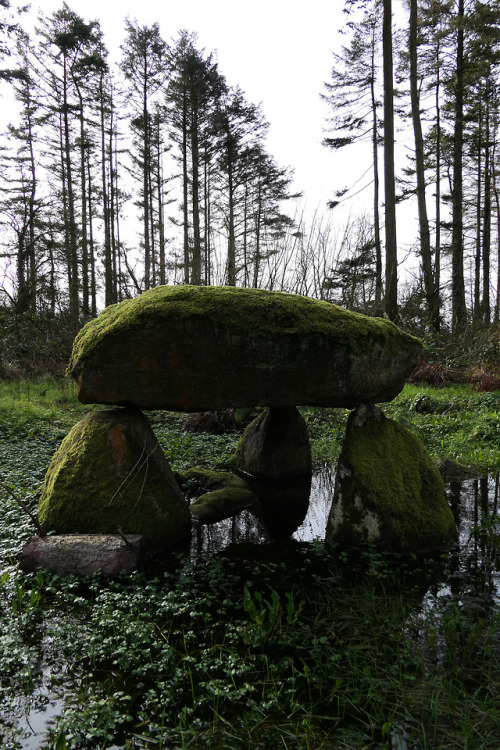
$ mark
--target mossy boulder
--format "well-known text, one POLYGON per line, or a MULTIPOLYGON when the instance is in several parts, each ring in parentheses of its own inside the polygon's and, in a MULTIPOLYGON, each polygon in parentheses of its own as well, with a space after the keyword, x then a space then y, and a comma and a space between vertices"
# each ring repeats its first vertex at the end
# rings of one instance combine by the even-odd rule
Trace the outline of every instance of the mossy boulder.
POLYGON ((251 506, 257 502, 257 497, 248 489, 241 487, 230 486, 214 490, 204 494, 197 498, 191 505, 190 509, 194 520, 205 524, 215 522, 234 515, 251 506))
POLYGON ((246 482, 240 477, 230 472, 218 471, 207 469, 203 467, 192 467, 185 471, 181 477, 181 482, 183 486, 188 488, 188 494, 202 493, 211 491, 225 487, 248 489, 246 482))
POLYGON ((338 466, 333 502, 327 525, 326 540, 351 547, 371 543, 390 551, 408 553, 428 551, 445 547, 456 537, 456 527, 452 512, 448 504, 444 484, 438 470, 419 439, 401 425, 385 417, 381 410, 372 405, 363 405, 350 415, 346 430, 346 435, 338 466))
POLYGON ((306 422, 296 407, 267 408, 246 428, 235 452, 234 465, 238 470, 257 478, 278 478, 310 472, 312 465, 311 453, 306 422))
POLYGON ((163 549, 173 546, 190 532, 191 520, 188 505, 183 496, 146 417, 138 409, 117 409, 91 412, 73 428, 64 440, 52 460, 46 475, 39 504, 39 520, 46 531, 53 530, 60 534, 114 534, 120 530, 126 534, 142 534, 146 537, 150 549, 163 549))
POLYGON ((82 329, 75 340, 68 370, 77 382, 79 399, 84 403, 133 404, 142 408, 184 411, 206 411, 263 404, 276 407, 302 405, 354 407, 361 403, 392 400, 400 391, 416 363, 421 350, 421 343, 384 319, 367 317, 319 300, 279 292, 231 287, 163 286, 148 291, 138 297, 109 307, 82 329))

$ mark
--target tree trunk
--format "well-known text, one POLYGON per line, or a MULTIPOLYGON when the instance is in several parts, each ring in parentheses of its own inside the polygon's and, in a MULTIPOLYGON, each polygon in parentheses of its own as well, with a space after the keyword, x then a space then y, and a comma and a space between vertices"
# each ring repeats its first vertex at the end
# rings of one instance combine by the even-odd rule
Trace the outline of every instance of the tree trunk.
POLYGON ((105 306, 113 304, 113 280, 111 250, 110 228, 109 223, 109 202, 107 172, 106 167, 107 162, 106 151, 105 107, 104 100, 103 78, 101 75, 100 86, 100 116, 101 138, 101 171, 102 193, 103 223, 104 221, 104 260, 105 282, 105 306))
POLYGON ((66 56, 64 59, 63 92, 63 147, 66 179, 67 217, 65 224, 65 233, 67 237, 68 264, 70 269, 69 278, 69 310, 72 324, 77 330, 79 323, 79 299, 78 290, 79 284, 77 231, 75 217, 75 204, 73 188, 69 119, 68 115, 69 105, 67 96, 68 90, 67 65, 66 56))
POLYGON ((397 294, 397 245, 396 224, 394 138, 393 83, 392 26, 392 0, 383 0, 383 49, 384 93, 384 174, 385 196, 386 284, 385 297, 385 311, 390 320, 396 320, 398 315, 397 294))
POLYGON ((143 121, 143 200, 144 214, 143 218, 144 238, 144 284, 146 290, 150 288, 151 282, 150 274, 151 272, 151 253, 150 238, 149 207, 150 203, 149 196, 150 147, 149 136, 150 131, 149 124, 149 114, 147 104, 147 73, 145 73, 143 89, 143 109, 142 113, 143 121))
POLYGON ((87 155, 87 166, 88 194, 88 212, 89 234, 89 253, 90 275, 90 287, 91 309, 92 318, 97 316, 97 288, 95 262, 93 223, 94 214, 93 207, 92 180, 89 155, 87 155))
POLYGON ((435 244, 434 267, 434 276, 438 296, 440 292, 441 260, 441 126, 440 81, 440 59, 439 55, 440 51, 439 39, 438 38, 436 52, 436 90, 435 95, 436 117, 436 169, 435 192, 435 244))
POLYGON ((465 291, 463 261, 463 142, 464 78, 464 0, 459 0, 459 4, 457 20, 458 26, 457 37, 455 100, 455 117, 453 141, 453 178, 452 201, 452 237, 451 244, 452 266, 452 328, 454 332, 462 331, 467 322, 467 314, 465 300, 465 291))
POLYGON ((372 142, 373 164, 374 186, 374 223, 376 266, 375 297, 376 306, 378 307, 382 299, 383 292, 382 269, 382 258, 380 228, 380 214, 379 210, 380 196, 378 156, 378 134, 377 109, 375 87, 375 33, 376 25, 374 19, 372 33, 371 81, 370 90, 371 95, 372 117, 372 142))
POLYGON ((474 286, 473 309, 473 317, 476 322, 481 319, 481 285, 480 281, 481 273, 481 239, 482 229, 481 225, 482 205, 482 191, 483 187, 482 180, 483 169, 482 160, 482 150, 483 146, 482 139, 482 92, 480 89, 479 104, 478 127, 477 160, 477 180, 476 203, 476 236, 474 266, 474 286))
POLYGON ((183 177, 183 217, 184 273, 184 283, 189 285, 190 281, 189 227, 188 196, 188 177, 187 154, 187 94, 184 90, 183 95, 182 128, 182 155, 183 177))
POLYGON ((82 265, 82 304, 84 320, 88 319, 90 310, 89 297, 89 273, 88 250, 87 217, 87 200, 86 161, 86 138, 83 95, 80 88, 75 81, 79 102, 80 147, 80 171, 81 199, 82 265))
POLYGON ((198 131, 198 118, 197 105, 192 96, 191 137, 192 184, 192 200, 193 234, 192 267, 192 284, 201 284, 201 233, 200 229, 199 192, 199 154, 198 131))
POLYGON ((236 251, 235 228, 234 205, 233 165, 232 164, 231 155, 228 149, 228 200, 229 204, 228 208, 229 212, 228 233, 227 277, 227 285, 232 286, 236 286, 236 251))
MULTIPOLYGON (((487 103, 486 108, 485 154, 484 181, 483 231, 482 257, 483 261, 483 290, 481 311, 482 322, 489 325, 491 316, 490 299, 490 267, 491 233, 491 171, 490 116, 489 107, 487 103)), ((488 101, 488 95, 485 100, 488 101)))
POLYGON ((415 145, 415 156, 417 187, 417 197, 420 237, 420 249, 425 293, 430 324, 435 331, 439 330, 439 296, 432 270, 432 256, 430 242, 430 234, 426 203, 425 186, 424 145, 420 115, 420 104, 418 88, 417 42, 418 30, 417 7, 417 0, 410 0, 409 58, 410 62, 410 84, 412 116, 415 145))

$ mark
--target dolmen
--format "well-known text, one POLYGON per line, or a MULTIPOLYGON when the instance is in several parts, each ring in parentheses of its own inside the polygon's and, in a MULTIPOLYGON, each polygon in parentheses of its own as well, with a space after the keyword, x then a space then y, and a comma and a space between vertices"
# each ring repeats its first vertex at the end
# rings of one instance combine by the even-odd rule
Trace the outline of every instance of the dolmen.
MULTIPOLYGON (((411 551, 443 545, 453 537, 455 529, 442 481, 420 442, 404 428, 387 419, 375 404, 391 401, 402 389, 421 352, 421 343, 387 320, 354 313, 327 302, 281 292, 231 287, 161 286, 108 308, 81 329, 74 342, 68 373, 76 380, 80 402, 111 407, 88 414, 66 437, 49 466, 39 505, 39 519, 44 529, 63 534, 143 535, 150 550, 168 549, 190 534, 191 512, 142 410, 191 412, 261 406, 265 411, 246 429, 235 454, 235 469, 253 478, 277 479, 311 471, 311 455, 306 424, 296 406, 344 407, 354 410, 342 453, 326 536, 327 541, 355 545, 369 541, 394 550, 411 551)), ((226 496, 207 500, 220 510, 231 501, 226 496)))

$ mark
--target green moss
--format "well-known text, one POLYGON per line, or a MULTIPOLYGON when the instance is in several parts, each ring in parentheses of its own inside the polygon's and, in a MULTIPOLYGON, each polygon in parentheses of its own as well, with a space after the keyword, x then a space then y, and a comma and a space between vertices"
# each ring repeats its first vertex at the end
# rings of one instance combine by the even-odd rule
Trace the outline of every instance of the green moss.
POLYGON ((236 514, 242 510, 251 506, 257 502, 257 497, 248 489, 240 487, 225 487, 209 492, 201 496, 191 504, 191 512, 196 519, 202 523, 211 523, 236 514))
POLYGON ((215 471, 200 467, 193 467, 184 472, 181 478, 181 484, 186 485, 195 492, 206 492, 224 487, 243 488, 247 487, 245 481, 231 472, 215 471))
POLYGON ((381 318, 370 318, 320 300, 273 291, 230 287, 174 286, 161 286, 150 290, 135 298, 108 307, 94 320, 88 323, 76 337, 68 369, 69 374, 79 361, 86 357, 103 339, 142 327, 146 328, 161 320, 172 321, 207 316, 220 325, 238 332, 259 330, 263 333, 302 334, 333 336, 339 341, 348 343, 362 351, 364 337, 375 337, 387 346, 389 354, 398 352, 403 342, 419 346, 418 340, 400 331, 393 323, 381 318))
POLYGON ((120 426, 113 444, 114 414, 122 424, 125 410, 95 412, 88 415, 71 430, 54 456, 46 475, 39 504, 39 520, 46 531, 53 530, 59 533, 117 533, 119 526, 124 533, 144 533, 153 547, 167 547, 184 535, 189 527, 189 513, 163 455, 156 456, 146 433, 147 421, 138 413, 133 417, 145 430, 136 443, 120 426))
POLYGON ((358 536, 362 527, 368 539, 370 525, 380 545, 392 550, 417 550, 434 548, 450 541, 455 536, 455 523, 446 498, 444 484, 438 470, 419 439, 401 425, 389 419, 383 418, 366 422, 363 426, 349 429, 340 461, 348 470, 341 482, 342 520, 337 538, 352 542, 358 536))

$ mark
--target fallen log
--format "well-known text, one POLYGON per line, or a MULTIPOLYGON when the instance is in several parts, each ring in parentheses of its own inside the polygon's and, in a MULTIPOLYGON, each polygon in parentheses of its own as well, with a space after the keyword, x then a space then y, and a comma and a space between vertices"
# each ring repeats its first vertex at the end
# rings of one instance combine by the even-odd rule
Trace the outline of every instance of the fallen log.
POLYGON ((29 539, 22 550, 20 566, 23 571, 30 572, 42 568, 61 574, 89 575, 100 570, 105 576, 114 576, 123 571, 131 572, 140 568, 144 561, 146 542, 145 535, 107 535, 71 535, 35 536, 29 539))

